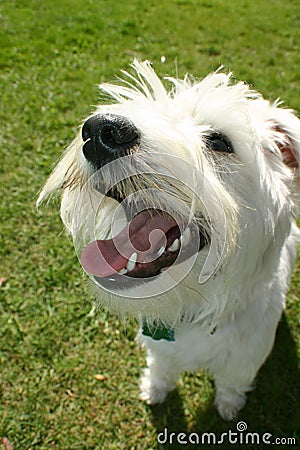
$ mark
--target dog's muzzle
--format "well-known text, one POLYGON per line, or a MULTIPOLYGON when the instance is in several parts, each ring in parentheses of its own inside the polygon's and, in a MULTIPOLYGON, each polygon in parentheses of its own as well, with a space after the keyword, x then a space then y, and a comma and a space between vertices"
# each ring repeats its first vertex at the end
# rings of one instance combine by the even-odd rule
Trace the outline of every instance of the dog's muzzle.
POLYGON ((125 117, 112 114, 99 114, 89 118, 84 124, 82 130, 82 138, 84 142, 83 149, 83 153, 86 159, 98 170, 106 164, 121 157, 128 155, 133 147, 140 144, 140 133, 133 123, 125 117))
MULTIPOLYGON (((184 212, 178 214, 177 220, 168 210, 168 200, 164 201, 166 194, 160 190, 154 194, 160 198, 160 204, 166 203, 165 211, 160 209, 155 205, 155 196, 150 193, 150 200, 154 197, 153 204, 144 203, 144 199, 139 199, 139 192, 143 195, 146 190, 148 194, 152 190, 146 189, 132 193, 134 201, 122 197, 117 186, 110 186, 107 190, 105 185, 110 179, 110 170, 116 171, 120 168, 117 160, 130 154, 140 146, 141 134, 134 124, 125 117, 112 114, 99 114, 89 118, 84 124, 82 130, 82 137, 84 142, 82 151, 85 157, 95 170, 94 177, 97 181, 95 185, 96 190, 104 195, 115 199, 121 204, 126 214, 128 222, 119 234, 105 240, 92 240, 81 250, 80 261, 86 272, 93 276, 102 286, 108 281, 118 281, 121 287, 124 283, 124 279, 138 279, 147 280, 160 274, 169 267, 184 261, 197 254, 208 242, 207 236, 190 217, 190 210, 184 205, 184 212), (136 203, 138 197, 140 204, 136 203)), ((129 176, 133 187, 135 179, 139 175, 129 176)), ((182 202, 176 204, 178 212, 183 206, 182 202)), ((126 161, 121 162, 122 169, 126 168, 126 161)), ((169 195, 169 202, 175 199, 169 195)))

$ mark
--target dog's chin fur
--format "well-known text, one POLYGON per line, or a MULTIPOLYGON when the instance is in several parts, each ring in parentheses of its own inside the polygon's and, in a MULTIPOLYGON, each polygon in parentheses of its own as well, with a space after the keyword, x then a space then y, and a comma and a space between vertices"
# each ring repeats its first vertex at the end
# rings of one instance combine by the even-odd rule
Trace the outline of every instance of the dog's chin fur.
MULTIPOLYGON (((113 100, 113 104, 100 105, 93 114, 115 114, 128 118, 142 134, 139 148, 133 148, 130 156, 143 175, 133 182, 117 182, 116 173, 104 168, 124 199, 140 189, 155 189, 175 201, 169 205, 169 214, 179 215, 176 200, 180 201, 195 218, 200 229, 216 240, 215 250, 209 256, 213 269, 204 282, 199 283, 199 275, 208 256, 210 245, 209 240, 194 258, 191 268, 179 282, 165 291, 165 274, 135 284, 123 285, 118 289, 101 287, 101 281, 93 285, 99 303, 124 317, 129 315, 151 324, 161 322, 175 330, 175 341, 155 340, 139 332, 139 338, 148 351, 147 364, 141 382, 141 398, 151 404, 163 401, 170 390, 175 386, 182 370, 196 371, 201 367, 209 369, 214 376, 216 384, 216 405, 222 417, 232 419, 245 403, 245 392, 250 389, 256 374, 271 350, 277 325, 282 312, 296 254, 296 244, 300 234, 295 222, 298 211, 299 187, 300 123, 294 112, 269 103, 243 83, 232 84, 230 75, 217 72, 200 81, 194 81, 188 75, 182 80, 167 78, 172 87, 168 92, 148 62, 140 63, 136 61, 132 64, 137 75, 124 74, 130 80, 119 85, 103 84, 100 89, 113 100), (207 148, 207 137, 216 131, 225 135, 235 151, 231 154, 218 153, 207 148), (201 173, 205 177, 200 186, 192 175, 201 173), (181 160, 187 164, 181 167, 175 162, 181 160), (189 181, 187 189, 184 180, 189 181)), ((71 233, 78 251, 92 239, 108 239, 114 214, 119 205, 117 201, 109 197, 101 197, 101 207, 99 211, 99 194, 89 182, 96 172, 82 154, 83 139, 78 135, 67 150, 41 192, 38 203, 57 191, 62 190, 61 216, 67 230, 71 233)), ((148 201, 158 208, 164 208, 166 204, 150 191, 148 201)), ((179 272, 189 263, 184 262, 176 267, 179 272)), ((124 176, 129 175, 125 165, 124 176)))

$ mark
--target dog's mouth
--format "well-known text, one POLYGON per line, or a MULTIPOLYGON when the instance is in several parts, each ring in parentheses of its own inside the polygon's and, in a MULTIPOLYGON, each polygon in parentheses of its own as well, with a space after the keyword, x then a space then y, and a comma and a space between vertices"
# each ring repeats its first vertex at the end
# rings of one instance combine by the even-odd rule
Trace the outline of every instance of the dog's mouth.
POLYGON ((83 250, 81 254, 81 263, 85 271, 97 278, 108 278, 120 275, 128 277, 141 278, 148 278, 158 275, 177 261, 181 262, 198 252, 207 244, 207 238, 195 224, 176 220, 169 214, 163 211, 151 208, 142 211, 135 215, 129 223, 122 229, 120 233, 111 239, 105 240, 96 240, 89 243, 83 250))

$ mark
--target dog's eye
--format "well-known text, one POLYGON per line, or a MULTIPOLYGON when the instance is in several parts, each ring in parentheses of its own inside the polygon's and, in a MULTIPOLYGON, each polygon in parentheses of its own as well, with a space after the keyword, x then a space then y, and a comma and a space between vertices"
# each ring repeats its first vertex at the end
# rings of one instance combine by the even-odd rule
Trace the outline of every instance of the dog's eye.
POLYGON ((214 151, 226 153, 233 153, 234 151, 232 146, 229 140, 223 135, 219 133, 213 133, 212 135, 208 136, 207 140, 207 148, 214 151))

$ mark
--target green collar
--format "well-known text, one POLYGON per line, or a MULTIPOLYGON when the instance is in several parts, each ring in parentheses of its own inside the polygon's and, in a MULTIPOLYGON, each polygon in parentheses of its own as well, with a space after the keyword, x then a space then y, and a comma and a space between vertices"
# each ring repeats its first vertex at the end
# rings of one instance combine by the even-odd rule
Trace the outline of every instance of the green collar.
POLYGON ((153 325, 149 326, 145 320, 144 319, 142 326, 142 335, 150 337, 155 340, 165 340, 170 342, 174 342, 175 340, 175 335, 174 330, 171 326, 166 326, 160 323, 159 324, 155 323, 153 325))

